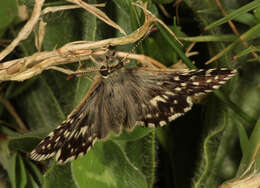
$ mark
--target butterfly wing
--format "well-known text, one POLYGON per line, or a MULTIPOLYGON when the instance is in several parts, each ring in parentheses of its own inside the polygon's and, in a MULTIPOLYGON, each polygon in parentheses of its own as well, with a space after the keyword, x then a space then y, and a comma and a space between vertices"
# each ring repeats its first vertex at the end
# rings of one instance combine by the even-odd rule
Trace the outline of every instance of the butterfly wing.
POLYGON ((30 154, 31 158, 35 160, 43 160, 56 155, 56 159, 58 163, 64 163, 75 159, 79 156, 84 155, 93 145, 96 140, 105 138, 111 130, 118 135, 122 128, 131 129, 137 124, 143 124, 150 127, 162 126, 167 124, 191 109, 192 103, 191 97, 202 93, 206 93, 218 88, 234 75, 235 71, 223 69, 199 70, 184 70, 180 71, 164 70, 151 70, 140 68, 132 69, 121 69, 114 73, 108 78, 98 79, 77 108, 71 112, 67 119, 44 139, 39 144, 30 154))
POLYGON ((92 89, 87 93, 85 97, 79 105, 71 113, 64 122, 60 125, 38 144, 36 148, 30 153, 30 157, 35 160, 44 160, 56 155, 56 161, 61 164, 75 159, 79 156, 84 155, 93 145, 97 139, 105 136, 108 134, 104 130, 96 128, 94 119, 96 119, 95 106, 97 105, 92 102, 98 98, 98 94, 97 90, 102 89, 102 85, 100 85, 100 80, 97 80, 93 85, 92 89), (102 134, 98 133, 102 130, 102 134))
POLYGON ((146 96, 146 102, 142 104, 142 108, 146 108, 139 115, 139 120, 135 123, 150 127, 162 126, 167 124, 182 115, 186 112, 190 110, 193 104, 192 101, 192 97, 210 92, 217 89, 233 76, 236 72, 236 70, 220 69, 198 70, 181 70, 177 71, 171 70, 155 70, 137 69, 132 71, 135 78, 138 79, 139 87, 144 89, 143 93, 150 94, 146 96))

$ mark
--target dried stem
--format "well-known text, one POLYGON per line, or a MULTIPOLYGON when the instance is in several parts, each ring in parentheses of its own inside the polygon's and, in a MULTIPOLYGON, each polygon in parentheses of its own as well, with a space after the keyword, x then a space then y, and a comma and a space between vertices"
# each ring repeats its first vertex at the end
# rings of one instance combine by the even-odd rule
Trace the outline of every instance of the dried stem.
MULTIPOLYGON (((60 6, 48 7, 44 9, 43 10, 41 14, 44 15, 50 13, 52 13, 60 11, 69 10, 73 9, 82 8, 81 6, 77 5, 63 5, 65 6, 60 6)), ((99 4, 91 4, 92 6, 99 7, 105 7, 106 4, 105 3, 101 3, 99 4)))
POLYGON ((10 53, 11 53, 14 48, 22 41, 26 39, 30 34, 37 23, 41 14, 41 10, 45 0, 35 0, 35 3, 33 11, 31 16, 27 23, 24 26, 19 33, 17 37, 13 40, 11 44, 6 47, 0 54, 0 61, 4 58, 10 53))
POLYGON ((151 67, 151 64, 158 68, 162 69, 166 69, 167 67, 162 64, 158 61, 148 56, 137 54, 133 54, 125 52, 118 52, 117 51, 116 56, 124 58, 124 57, 128 57, 127 58, 136 60, 144 65, 144 66, 151 67))
POLYGON ((129 35, 117 38, 112 38, 99 41, 95 41, 91 42, 87 41, 78 41, 69 43, 58 49, 54 49, 53 51, 38 52, 30 56, 26 57, 5 62, 0 65, 2 70, 0 72, 0 80, 5 81, 9 80, 22 81, 30 78, 39 74, 43 71, 55 66, 73 62, 78 61, 89 59, 89 55, 97 55, 106 53, 106 48, 110 46, 114 46, 127 44, 136 42, 148 33, 151 29, 155 21, 155 17, 146 14, 146 18, 144 24, 139 28, 135 31, 129 35))
POLYGON ((23 122, 17 113, 15 109, 9 101, 5 99, 1 96, 0 97, 0 103, 2 103, 8 111, 14 118, 22 131, 26 132, 28 131, 25 124, 23 122))
POLYGON ((87 3, 81 0, 67 0, 67 1, 75 4, 78 5, 94 15, 109 25, 119 30, 122 34, 126 35, 126 32, 118 25, 109 18, 105 13, 98 9, 94 6, 87 3))

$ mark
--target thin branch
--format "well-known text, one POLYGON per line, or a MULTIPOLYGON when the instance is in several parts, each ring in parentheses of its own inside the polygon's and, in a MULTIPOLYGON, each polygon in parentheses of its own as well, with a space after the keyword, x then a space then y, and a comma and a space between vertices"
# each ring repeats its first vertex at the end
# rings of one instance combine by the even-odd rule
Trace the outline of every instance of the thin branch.
POLYGON ((44 9, 43 10, 41 14, 44 15, 50 13, 52 13, 60 11, 69 10, 73 9, 82 8, 78 5, 65 5, 63 6, 57 6, 51 7, 47 7, 44 9))
POLYGON ((140 54, 133 54, 125 52, 116 52, 116 56, 124 58, 125 57, 129 58, 127 59, 132 59, 136 60, 144 65, 149 67, 150 65, 151 67, 151 64, 158 68, 162 69, 166 69, 167 67, 162 64, 158 61, 148 56, 147 56, 140 54))
POLYGON ((11 44, 10 44, 1 52, 0 53, 0 61, 6 57, 9 53, 11 53, 16 46, 19 45, 20 42, 26 39, 30 34, 37 23, 41 14, 41 10, 45 0, 35 0, 35 5, 31 16, 27 23, 24 26, 19 33, 17 37, 13 40, 11 44))
MULTIPOLYGON (((50 13, 52 13, 60 11, 69 10, 73 9, 82 8, 81 6, 77 5, 63 5, 65 6, 60 6, 48 7, 44 9, 43 10, 41 14, 44 15, 50 13)), ((91 4, 92 6, 99 7, 105 7, 106 3, 102 3, 98 4, 91 4)))
MULTIPOLYGON (((239 36, 240 39, 245 47, 248 48, 249 46, 249 44, 245 41, 244 41, 242 36, 240 36, 240 34, 236 27, 233 23, 232 21, 228 21, 228 23, 230 27, 234 33, 235 35, 239 36)), ((223 15, 226 16, 227 14, 222 5, 220 1, 218 0, 216 0, 216 3, 223 15)), ((212 62, 217 59, 215 55, 214 57, 207 61, 205 64, 208 64, 212 62)), ((251 53, 254 58, 257 58, 258 57, 257 53, 256 53, 252 51, 251 53)), ((260 62, 260 60, 257 61, 260 62)))
POLYGON ((132 4, 136 6, 142 8, 145 13, 153 17, 156 21, 157 22, 161 24, 175 39, 176 40, 180 43, 179 44, 183 45, 178 39, 177 37, 172 31, 163 21, 158 18, 148 10, 147 11, 146 7, 140 4, 136 3, 133 2, 132 4))
POLYGON ((0 80, 5 81, 9 80, 22 81, 30 78, 39 74, 43 71, 55 66, 74 62, 89 59, 89 55, 98 55, 106 53, 107 46, 114 46, 127 44, 136 42, 148 33, 151 29, 155 21, 155 18, 145 13, 146 17, 144 24, 134 32, 126 36, 115 38, 106 39, 101 41, 95 41, 91 42, 87 41, 78 41, 70 43, 65 45, 59 49, 51 51, 42 52, 38 52, 30 56, 5 62, 0 65, 0 80))
POLYGON ((101 20, 108 24, 109 25, 119 30, 122 34, 126 35, 126 32, 118 25, 108 17, 105 13, 98 9, 94 6, 87 3, 81 0, 66 0, 69 2, 76 4, 80 6, 97 17, 101 20))
POLYGON ((25 132, 27 132, 28 131, 25 124, 24 124, 22 120, 17 113, 15 109, 9 101, 5 99, 1 96, 0 97, 0 103, 2 103, 10 114, 13 116, 21 130, 25 132))

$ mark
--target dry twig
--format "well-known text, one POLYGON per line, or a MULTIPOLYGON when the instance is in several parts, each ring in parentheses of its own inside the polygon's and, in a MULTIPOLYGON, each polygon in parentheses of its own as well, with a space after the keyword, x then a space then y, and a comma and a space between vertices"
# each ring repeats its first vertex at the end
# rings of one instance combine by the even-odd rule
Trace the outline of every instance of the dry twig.
MULTIPOLYGON (((60 11, 69 10, 73 9, 82 8, 81 6, 77 5, 65 5, 63 6, 58 6, 48 7, 44 9, 43 8, 42 15, 44 15, 50 13, 52 13, 60 11)), ((99 7, 105 7, 105 3, 102 3, 98 4, 92 4, 92 6, 99 7)))
POLYGON ((23 122, 19 115, 18 114, 15 109, 9 101, 5 99, 1 96, 0 97, 0 103, 4 105, 8 112, 13 116, 17 123, 19 127, 22 131, 26 132, 28 131, 26 126, 23 122))
POLYGON ((81 0, 66 0, 69 2, 76 4, 80 6, 97 17, 101 20, 108 24, 109 25, 119 30, 122 34, 126 35, 126 32, 118 25, 109 18, 105 13, 98 9, 94 6, 87 3, 81 0))
POLYGON ((31 16, 27 23, 24 26, 19 33, 17 37, 13 40, 11 44, 6 47, 1 53, 0 51, 0 61, 6 57, 9 53, 11 53, 14 48, 22 41, 26 39, 30 34, 37 23, 41 14, 41 10, 45 0, 35 0, 35 5, 31 16))
POLYGON ((54 49, 53 51, 38 52, 30 56, 26 57, 5 62, 1 64, 0 79, 2 81, 12 80, 17 81, 22 81, 30 78, 39 74, 43 71, 55 66, 73 62, 78 61, 89 59, 89 55, 102 54, 106 53, 105 49, 109 46, 114 46, 127 44, 136 42, 148 33, 153 25, 155 21, 154 17, 146 14, 146 19, 143 25, 138 29, 129 35, 117 38, 112 38, 99 41, 92 41, 94 42, 86 41, 78 41, 69 43, 58 49, 54 49))
MULTIPOLYGON (((6 81, 10 80, 17 81, 22 81, 30 78, 39 74, 45 70, 54 69, 62 72, 68 74, 73 73, 73 71, 64 69, 57 66, 65 64, 89 59, 93 55, 101 55, 107 53, 107 48, 110 46, 115 46, 133 43, 139 40, 145 36, 149 33, 155 22, 158 22, 168 29, 166 25, 162 23, 162 21, 155 17, 152 13, 147 10, 145 5, 133 4, 139 7, 144 11, 145 17, 145 21, 143 25, 131 34, 122 37, 114 38, 107 39, 99 41, 77 41, 66 44, 60 48, 49 51, 41 52, 37 52, 30 56, 26 57, 5 62, 0 65, 0 81, 6 81)), ((130 54, 128 54, 126 58, 135 59, 144 64, 147 64, 148 61, 154 65, 161 68, 166 68, 160 66, 158 62, 146 56, 130 54)), ((68 1, 76 3, 84 8, 88 11, 96 11, 96 8, 85 3, 80 0, 68 0, 68 1)), ((58 11, 62 9, 53 8, 55 9, 45 9, 45 13, 51 11, 58 11)), ((105 19, 110 22, 103 13, 98 12, 99 16, 103 17, 105 19)), ((119 54, 124 55, 128 53, 120 52, 119 54)), ((69 8, 67 7, 61 7, 64 8, 69 8)), ((71 8, 76 8, 74 7, 68 7, 71 8)), ((97 17, 96 12, 94 13, 97 17)))

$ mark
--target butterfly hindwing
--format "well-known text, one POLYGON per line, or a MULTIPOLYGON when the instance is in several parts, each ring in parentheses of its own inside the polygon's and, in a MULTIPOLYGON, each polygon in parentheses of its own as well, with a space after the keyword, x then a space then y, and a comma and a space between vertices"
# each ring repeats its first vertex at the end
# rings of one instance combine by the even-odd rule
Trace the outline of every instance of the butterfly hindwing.
POLYGON ((142 83, 140 87, 143 88, 144 92, 150 94, 146 96, 147 100, 143 106, 146 110, 142 111, 146 113, 141 114, 136 124, 143 124, 144 126, 153 127, 166 125, 180 116, 191 109, 192 105, 192 97, 203 94, 208 93, 218 88, 222 85, 233 76, 236 72, 236 70, 219 69, 199 70, 181 70, 177 71, 169 70, 152 70, 138 69, 132 73, 136 75, 136 77, 141 79, 140 83, 142 83))

